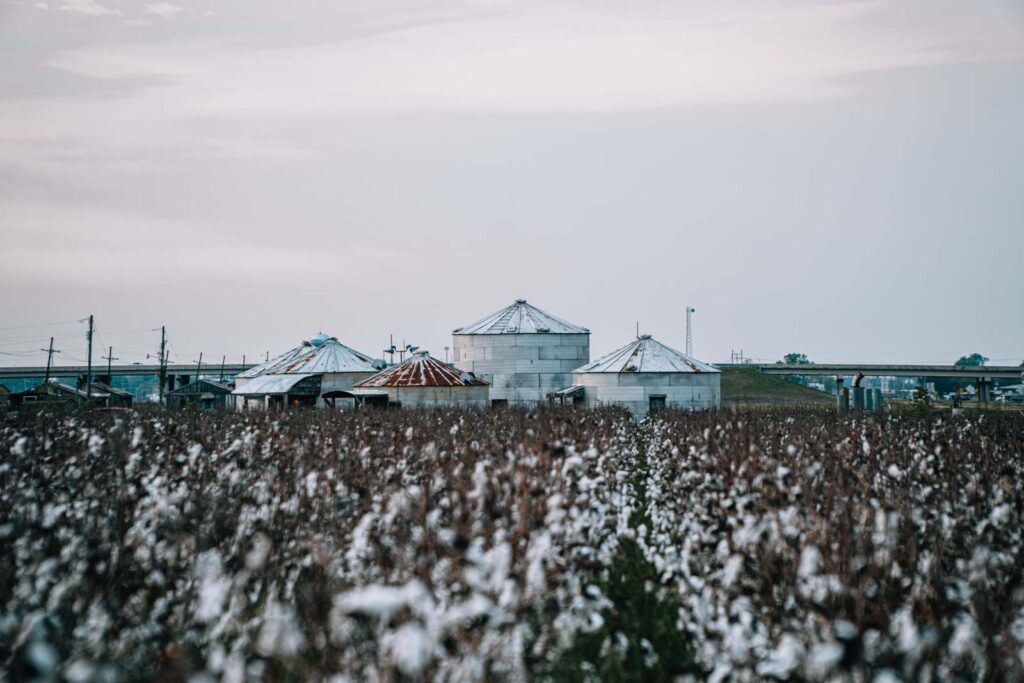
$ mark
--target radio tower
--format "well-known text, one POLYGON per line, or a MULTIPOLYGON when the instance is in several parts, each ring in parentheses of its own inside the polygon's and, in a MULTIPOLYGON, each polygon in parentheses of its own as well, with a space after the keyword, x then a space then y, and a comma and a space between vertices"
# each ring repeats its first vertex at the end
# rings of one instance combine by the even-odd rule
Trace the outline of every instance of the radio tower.
POLYGON ((686 311, 686 338, 685 351, 687 356, 693 356, 692 330, 692 314, 695 312, 695 308, 687 306, 686 311))

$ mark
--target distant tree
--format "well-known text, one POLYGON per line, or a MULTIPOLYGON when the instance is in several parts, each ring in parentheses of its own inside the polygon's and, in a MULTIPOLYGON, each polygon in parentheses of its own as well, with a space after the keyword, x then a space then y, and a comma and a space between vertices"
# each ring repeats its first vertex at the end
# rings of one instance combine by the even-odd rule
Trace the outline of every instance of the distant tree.
POLYGON ((961 357, 955 364, 955 366, 962 367, 983 367, 990 359, 979 353, 973 353, 969 355, 961 357))
POLYGON ((929 414, 931 411, 931 402, 927 392, 922 386, 914 389, 911 399, 911 407, 916 411, 925 414, 929 414))
POLYGON ((786 354, 782 360, 777 362, 779 364, 812 364, 806 354, 793 352, 786 354))

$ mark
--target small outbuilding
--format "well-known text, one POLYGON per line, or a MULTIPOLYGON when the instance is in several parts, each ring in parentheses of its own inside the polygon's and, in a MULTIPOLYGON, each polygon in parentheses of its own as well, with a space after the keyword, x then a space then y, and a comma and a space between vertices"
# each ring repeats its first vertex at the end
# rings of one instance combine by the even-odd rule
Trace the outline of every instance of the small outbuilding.
MULTIPOLYGON (((271 376, 301 377, 296 383, 306 376, 319 375, 319 393, 313 398, 316 406, 328 406, 351 407, 354 401, 344 398, 355 383, 373 376, 383 367, 383 363, 343 344, 335 337, 321 333, 296 347, 264 363, 238 374, 235 378, 235 396, 246 396, 244 400, 235 401, 239 409, 257 407, 260 403, 251 397, 259 395, 255 388, 248 386, 261 378, 271 376), (321 394, 328 394, 332 397, 340 397, 325 401, 321 394)), ((270 380, 268 386, 277 390, 280 383, 270 380)), ((266 406, 278 403, 278 398, 271 401, 263 401, 266 406)), ((264 393, 265 397, 283 395, 278 393, 264 393)), ((308 382, 303 385, 302 390, 309 386, 308 382)))
POLYGON ((257 377, 234 389, 235 405, 241 409, 256 409, 271 410, 289 407, 316 407, 321 399, 323 375, 318 373, 290 373, 288 374, 269 374, 257 377))
POLYGON ((416 353, 405 361, 356 384, 352 391, 369 395, 386 391, 390 405, 401 407, 486 407, 490 405, 489 384, 475 375, 439 361, 424 351, 416 353))
POLYGON ((204 411, 229 409, 233 406, 232 387, 228 384, 208 379, 200 379, 175 389, 165 394, 166 406, 171 409, 179 409, 189 407, 195 407, 204 411))
POLYGON ((107 404, 108 407, 130 408, 133 406, 134 396, 130 391, 114 387, 105 382, 95 381, 92 388, 108 395, 107 404))
POLYGON ((619 405, 629 408, 638 419, 645 417, 648 413, 666 408, 697 410, 718 408, 721 400, 721 373, 717 368, 688 356, 655 340, 649 335, 644 335, 609 354, 574 371, 572 388, 577 395, 582 391, 582 404, 586 406, 607 405, 619 405))

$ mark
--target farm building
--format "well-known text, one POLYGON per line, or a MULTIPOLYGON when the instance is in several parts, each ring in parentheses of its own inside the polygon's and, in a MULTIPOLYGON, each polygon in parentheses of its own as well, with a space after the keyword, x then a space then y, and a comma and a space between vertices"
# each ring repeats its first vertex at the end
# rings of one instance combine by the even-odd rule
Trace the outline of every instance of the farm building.
MULTIPOLYGON (((322 395, 343 396, 359 381, 370 377, 377 373, 382 364, 372 358, 341 343, 336 338, 321 333, 296 347, 264 363, 237 375, 235 395, 247 397, 236 401, 236 405, 239 409, 258 406, 259 387, 266 386, 278 392, 285 380, 261 379, 283 376, 290 377, 298 382, 307 375, 319 375, 318 393, 314 401, 317 406, 335 405, 334 398, 327 402, 322 395)), ((271 405, 269 397, 284 395, 279 393, 263 393, 265 406, 271 405)), ((353 400, 342 398, 341 407, 351 407, 353 400)), ((303 391, 311 385, 307 382, 300 387, 303 391)), ((294 398, 300 395, 291 391, 294 398)))
POLYGON ((701 362, 662 344, 648 335, 644 335, 605 356, 573 371, 572 388, 556 393, 582 395, 584 405, 619 405, 629 408, 637 418, 642 418, 649 412, 665 408, 698 409, 717 408, 720 404, 720 372, 717 368, 701 362))
POLYGON ((389 404, 406 407, 487 407, 489 403, 489 384, 470 372, 458 369, 434 359, 426 352, 418 352, 405 361, 356 384, 354 390, 358 394, 370 397, 376 394, 387 393, 389 404))
POLYGON ((93 382, 93 389, 107 394, 107 407, 116 407, 129 408, 133 407, 134 397, 132 393, 123 389, 114 387, 104 382, 97 381, 93 382))
POLYGON ((453 331, 454 364, 475 374, 491 383, 490 396, 493 404, 514 403, 534 404, 544 402, 549 393, 571 385, 572 371, 590 360, 588 329, 558 318, 520 299, 509 306, 481 320, 453 331))
POLYGON ((173 409, 189 407, 197 407, 201 410, 208 410, 229 409, 233 406, 232 387, 224 383, 208 379, 200 379, 166 393, 165 398, 167 407, 173 409))
POLYGON ((232 393, 235 398, 235 406, 240 409, 255 409, 268 410, 302 406, 313 407, 323 404, 321 397, 324 374, 318 373, 288 373, 286 374, 267 374, 253 378, 242 386, 237 386, 232 393))

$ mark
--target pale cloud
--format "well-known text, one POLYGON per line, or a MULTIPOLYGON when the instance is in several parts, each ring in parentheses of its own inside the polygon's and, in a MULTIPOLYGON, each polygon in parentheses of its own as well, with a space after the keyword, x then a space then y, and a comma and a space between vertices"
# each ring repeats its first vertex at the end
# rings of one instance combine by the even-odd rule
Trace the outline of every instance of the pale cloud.
POLYGON ((110 44, 62 53, 48 60, 45 65, 92 78, 122 78, 128 76, 176 77, 157 95, 174 106, 163 116, 267 116, 440 109, 551 111, 566 110, 632 110, 699 105, 827 101, 854 95, 850 76, 878 71, 1022 56, 1021 45, 995 31, 978 33, 939 18, 907 29, 884 29, 887 5, 871 2, 790 8, 756 9, 724 15, 675 11, 659 17, 607 9, 590 11, 584 23, 578 10, 532 8, 529 12, 490 14, 471 20, 432 24, 393 31, 362 40, 283 48, 247 49, 217 43, 110 44))
POLYGON ((67 0, 58 8, 62 11, 77 14, 96 16, 115 14, 115 12, 101 5, 94 0, 67 0))
POLYGON ((158 2, 146 4, 145 9, 146 13, 166 18, 172 17, 183 11, 183 7, 166 2, 158 2))

